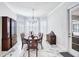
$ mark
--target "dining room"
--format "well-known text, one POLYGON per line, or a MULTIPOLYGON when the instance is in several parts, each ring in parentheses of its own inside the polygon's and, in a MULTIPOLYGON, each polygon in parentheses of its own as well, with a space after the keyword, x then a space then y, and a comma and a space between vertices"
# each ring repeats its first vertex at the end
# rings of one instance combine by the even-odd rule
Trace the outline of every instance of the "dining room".
MULTIPOLYGON (((5 33, 2 35, 4 39, 3 43, 2 43, 3 45, 2 46, 3 47, 3 51, 1 51, 1 55, 0 56, 3 56, 3 57, 20 57, 21 56, 21 57, 45 57, 45 56, 48 56, 51 57, 51 56, 61 56, 61 54, 59 54, 59 52, 58 52, 60 49, 56 46, 56 36, 54 32, 52 32, 52 30, 49 33, 48 30, 49 28, 48 28, 48 17, 47 17, 47 14, 49 13, 49 11, 51 11, 51 9, 48 8, 52 8, 52 9, 55 8, 61 2, 58 2, 58 3, 53 3, 53 4, 52 3, 44 3, 42 2, 42 3, 37 2, 37 3, 30 3, 29 2, 27 3, 27 2, 15 2, 15 3, 13 3, 11 2, 9 3, 9 2, 2 3, 3 5, 6 5, 8 8, 10 8, 15 14, 13 14, 14 16, 12 17, 14 19, 15 23, 12 21, 9 22, 8 18, 12 18, 7 16, 5 17, 4 15, 1 21, 1 23, 4 23, 5 24, 6 21, 6 25, 1 27, 3 27, 4 31, 3 32, 5 31, 5 26, 6 26, 6 29, 8 28, 8 30, 6 30, 7 31, 5 36, 5 33), (5 37, 4 36, 8 37, 6 39, 7 39, 7 41, 5 40, 5 37), (51 7, 51 5, 55 5, 53 7, 51 7), (7 32, 8 32, 8 36, 7 36, 7 32), (2 20, 5 20, 5 21, 2 21, 2 20), (28 5, 30 6, 28 7, 28 5), (47 6, 49 7, 47 8, 47 6), (45 7, 44 9, 43 7, 45 7), (54 37, 53 35, 55 35, 54 37), (10 38, 9 40, 8 38, 10 38), (6 41, 7 43, 5 43, 6 41), (54 52, 54 54, 52 52, 54 52), (16 13, 16 16, 15 16, 16 13), (44 6, 42 7, 42 6, 44 6), (16 17, 14 18, 14 17, 16 17), (11 23, 9 24, 9 23, 11 23), (54 47, 52 48, 52 47, 54 47), (49 6, 50 6, 50 7, 49 6), (5 19, 6 19, 6 20, 5 19), (53 37, 53 38, 52 38, 53 37), (52 39, 51 39, 52 38, 52 39), (16 40, 16 41, 15 41, 16 40)), ((2 6, 3 7, 3 6, 2 6)), ((12 15, 12 14, 11 15, 12 15)))
POLYGON ((78 57, 79 55, 79 53, 74 51, 70 50, 72 46, 68 45, 70 44, 69 37, 69 30, 68 25, 69 21, 68 20, 70 8, 73 6, 77 6, 75 5, 79 4, 78 2, 0 2, 0 16, 1 14, 0 21, 0 56, 3 57, 72 57, 77 55, 78 57))
MULTIPOLYGON (((56 45, 56 40, 55 43, 50 44, 49 41, 51 41, 51 42, 54 42, 52 41, 51 40, 50 37, 50 35, 48 35, 48 36, 49 37, 47 41, 48 28, 48 21, 47 16, 42 16, 41 13, 38 12, 41 10, 39 10, 34 7, 34 8, 29 9, 30 12, 28 13, 27 11, 28 15, 20 14, 21 13, 17 14, 17 21, 16 19, 17 23, 17 44, 16 48, 18 45, 17 51, 16 49, 17 52, 20 51, 19 54, 20 55, 16 55, 18 54, 15 52, 16 54, 12 54, 12 56, 16 56, 15 55, 17 56, 19 56, 36 57, 34 56, 38 57, 42 57, 49 56, 49 57, 54 56, 61 56, 63 55, 59 54, 60 47, 59 49, 56 45), (54 54, 50 53, 53 52, 54 52, 54 54)), ((50 31, 49 33, 50 34, 53 35, 50 31)), ((27 4, 29 3, 24 3, 27 4)), ((19 2, 18 4, 20 4, 19 2)), ((29 4, 31 4, 30 2, 29 4)), ((54 39, 56 39, 55 37, 54 39)), ((9 56, 8 54, 7 56, 9 56)))
MULTIPOLYGON (((31 17, 28 17, 20 15, 18 15, 17 18, 17 28, 18 26, 17 31, 17 36, 19 37, 16 37, 20 40, 17 41, 20 47, 20 48, 22 55, 19 56, 26 56, 30 57, 31 56, 32 57, 37 56, 35 57, 41 56, 42 57, 46 56, 45 53, 48 55, 48 49, 49 50, 49 53, 50 55, 48 56, 52 56, 52 54, 50 53, 51 51, 53 49, 51 48, 52 46, 53 45, 53 47, 57 49, 55 52, 59 53, 56 51, 60 49, 56 47, 56 44, 53 44, 50 45, 47 40, 46 37, 48 27, 46 26, 48 26, 47 21, 47 17, 33 17, 35 16, 31 17), (31 47, 28 46, 31 44, 31 47), (50 51, 49 49, 51 49, 50 51), (35 51, 32 51, 33 50, 35 51)), ((61 56, 60 53, 59 56, 61 56)), ((34 12, 33 9, 32 11, 34 12)))

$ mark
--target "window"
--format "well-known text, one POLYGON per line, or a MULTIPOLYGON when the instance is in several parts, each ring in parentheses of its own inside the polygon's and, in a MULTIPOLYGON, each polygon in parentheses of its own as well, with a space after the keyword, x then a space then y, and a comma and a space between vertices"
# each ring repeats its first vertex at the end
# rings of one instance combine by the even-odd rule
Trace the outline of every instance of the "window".
POLYGON ((17 18, 18 28, 18 32, 22 33, 23 32, 29 34, 30 31, 32 31, 36 34, 39 34, 37 33, 41 32, 46 34, 47 32, 47 28, 48 30, 47 25, 47 18, 45 17, 38 17, 34 18, 34 22, 33 19, 31 17, 27 17, 20 15, 18 15, 17 18))
POLYGON ((79 24, 73 24, 73 32, 79 32, 79 24))

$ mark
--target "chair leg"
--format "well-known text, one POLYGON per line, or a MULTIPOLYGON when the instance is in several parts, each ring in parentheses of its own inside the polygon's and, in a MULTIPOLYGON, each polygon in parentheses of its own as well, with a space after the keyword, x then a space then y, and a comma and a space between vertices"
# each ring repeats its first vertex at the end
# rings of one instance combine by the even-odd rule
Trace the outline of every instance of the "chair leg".
POLYGON ((36 49, 36 57, 38 57, 38 49, 36 49))
POLYGON ((43 49, 43 46, 41 42, 41 49, 43 49))
POLYGON ((30 49, 28 49, 28 57, 30 57, 30 49))
POLYGON ((23 43, 21 48, 22 50, 23 47, 23 43))

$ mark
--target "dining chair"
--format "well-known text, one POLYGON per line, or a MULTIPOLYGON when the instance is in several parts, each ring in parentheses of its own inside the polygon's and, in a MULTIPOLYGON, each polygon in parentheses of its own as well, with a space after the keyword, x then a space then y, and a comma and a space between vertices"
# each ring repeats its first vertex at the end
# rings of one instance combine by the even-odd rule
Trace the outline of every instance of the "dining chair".
POLYGON ((39 34, 39 39, 38 43, 40 43, 42 50, 43 48, 42 42, 43 40, 43 33, 39 33, 38 36, 39 34))
MULTIPOLYGON (((36 39, 35 41, 35 37, 31 36, 30 35, 28 38, 29 41, 28 46, 28 50, 27 48, 28 52, 28 57, 30 57, 30 49, 32 49, 36 50, 36 58, 38 55, 38 43, 36 39), (33 39, 31 40, 30 41, 30 37, 33 39)), ((37 38, 38 40, 38 37, 37 38)))
POLYGON ((22 46, 21 50, 22 49, 24 44, 28 44, 28 39, 23 38, 25 37, 25 34, 23 33, 21 33, 21 36, 22 46))

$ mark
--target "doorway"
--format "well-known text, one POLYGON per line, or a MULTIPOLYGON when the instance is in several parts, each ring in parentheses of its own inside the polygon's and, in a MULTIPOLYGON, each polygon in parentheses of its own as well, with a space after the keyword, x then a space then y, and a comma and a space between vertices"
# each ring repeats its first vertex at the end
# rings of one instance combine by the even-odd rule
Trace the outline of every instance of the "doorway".
POLYGON ((69 34, 69 52, 76 56, 79 56, 79 5, 76 6, 68 10, 69 12, 69 26, 68 24, 69 31, 68 36, 69 34))

